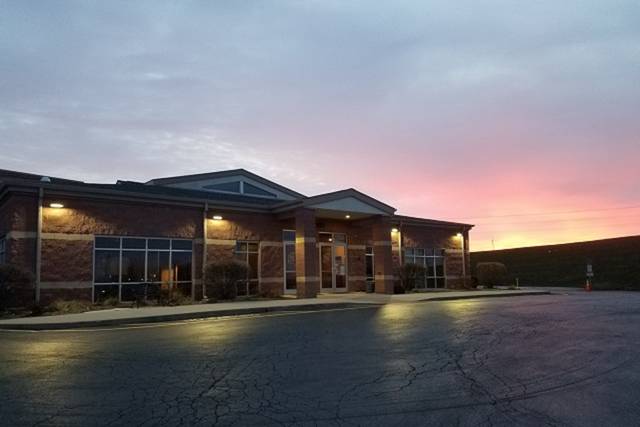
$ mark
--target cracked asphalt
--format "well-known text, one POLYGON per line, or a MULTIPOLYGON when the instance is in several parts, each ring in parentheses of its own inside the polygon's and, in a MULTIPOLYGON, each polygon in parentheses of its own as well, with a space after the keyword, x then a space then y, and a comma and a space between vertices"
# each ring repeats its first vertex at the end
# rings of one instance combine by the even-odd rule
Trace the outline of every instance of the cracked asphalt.
POLYGON ((382 307, 241 317, 155 325, 134 328, 41 332, 0 331, 0 424, 9 426, 30 425, 325 425, 329 426, 356 425, 531 425, 615 426, 640 424, 640 293, 576 293, 571 294, 386 305, 382 307))

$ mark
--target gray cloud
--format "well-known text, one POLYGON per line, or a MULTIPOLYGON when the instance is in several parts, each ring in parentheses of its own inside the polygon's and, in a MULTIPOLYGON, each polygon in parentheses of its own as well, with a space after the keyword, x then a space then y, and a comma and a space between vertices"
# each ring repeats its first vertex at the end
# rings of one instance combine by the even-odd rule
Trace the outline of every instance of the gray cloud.
MULTIPOLYGON (((401 202, 411 195, 397 193, 409 179, 456 189, 481 174, 487 183, 523 163, 532 170, 550 168, 544 181, 549 185, 566 161, 576 170, 616 148, 631 156, 638 156, 638 123, 633 113, 640 109, 640 5, 635 1, 551 1, 525 2, 472 0, 454 3, 441 1, 371 2, 316 1, 276 2, 72 2, 4 1, 0 7, 0 156, 2 167, 94 180, 134 179, 246 166, 309 194, 351 184, 401 202), (373 180, 382 166, 396 181, 373 180)), ((617 188, 620 199, 638 195, 623 184, 617 188)), ((616 161, 616 170, 630 175, 631 163, 616 161)), ((428 199, 425 205, 438 211, 437 200, 428 199)), ((592 177, 579 175, 587 184, 592 177)))

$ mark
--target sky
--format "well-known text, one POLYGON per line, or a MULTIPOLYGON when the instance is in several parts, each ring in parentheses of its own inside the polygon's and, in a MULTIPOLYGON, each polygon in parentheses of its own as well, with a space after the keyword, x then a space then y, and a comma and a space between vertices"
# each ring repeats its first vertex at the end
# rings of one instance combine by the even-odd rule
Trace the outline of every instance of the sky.
POLYGON ((529 1, 254 1, 0 1, 0 168, 99 182, 114 182, 118 179, 145 181, 156 177, 244 168, 308 195, 353 187, 397 208, 401 214, 477 224, 471 234, 471 250, 496 249, 640 234, 640 4, 637 0, 529 1))

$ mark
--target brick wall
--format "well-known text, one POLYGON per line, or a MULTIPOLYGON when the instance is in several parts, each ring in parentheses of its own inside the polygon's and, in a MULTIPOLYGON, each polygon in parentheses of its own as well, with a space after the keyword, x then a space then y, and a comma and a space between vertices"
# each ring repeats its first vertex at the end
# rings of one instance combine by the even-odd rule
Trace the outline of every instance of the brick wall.
MULTIPOLYGON (((402 228, 402 240, 403 248, 426 248, 445 249, 445 274, 447 277, 447 287, 452 288, 459 288, 464 286, 465 282, 463 276, 461 242, 455 229, 430 226, 422 226, 404 225, 402 228)), ((470 260, 468 243, 465 248, 466 277, 470 276, 470 260)), ((468 233, 465 233, 465 238, 468 242, 468 233)))

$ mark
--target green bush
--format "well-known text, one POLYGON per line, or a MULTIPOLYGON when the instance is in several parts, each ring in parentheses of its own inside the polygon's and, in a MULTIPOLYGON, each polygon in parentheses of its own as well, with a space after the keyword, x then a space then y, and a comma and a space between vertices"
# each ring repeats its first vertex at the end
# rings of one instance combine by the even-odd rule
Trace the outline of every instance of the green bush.
POLYGON ((426 268, 420 265, 412 263, 407 263, 396 269, 396 273, 400 280, 400 284, 404 292, 409 292, 415 289, 418 282, 423 281, 426 275, 426 268))
POLYGON ((483 262, 476 265, 476 275, 478 282, 478 284, 486 288, 493 288, 494 286, 507 285, 507 269, 504 264, 497 262, 483 262))
POLYGON ((19 292, 32 288, 33 284, 33 279, 32 274, 10 264, 5 264, 0 266, 0 309, 4 309, 16 305, 16 297, 19 292))
POLYGON ((206 269, 205 276, 206 297, 216 300, 228 300, 235 299, 237 295, 237 285, 239 281, 244 280, 247 276, 250 268, 244 263, 236 261, 227 261, 209 264, 206 269))

